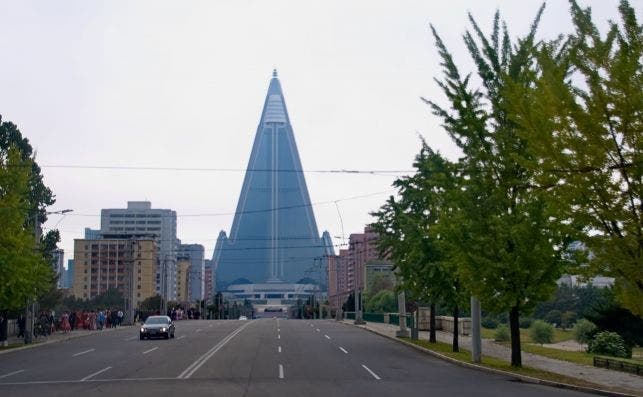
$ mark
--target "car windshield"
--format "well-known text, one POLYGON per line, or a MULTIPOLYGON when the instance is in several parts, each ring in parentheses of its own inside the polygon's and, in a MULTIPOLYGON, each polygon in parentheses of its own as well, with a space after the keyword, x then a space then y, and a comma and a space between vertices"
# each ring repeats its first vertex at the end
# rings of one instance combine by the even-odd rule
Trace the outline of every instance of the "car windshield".
POLYGON ((161 317, 151 317, 146 320, 145 324, 167 324, 168 322, 167 318, 161 317))

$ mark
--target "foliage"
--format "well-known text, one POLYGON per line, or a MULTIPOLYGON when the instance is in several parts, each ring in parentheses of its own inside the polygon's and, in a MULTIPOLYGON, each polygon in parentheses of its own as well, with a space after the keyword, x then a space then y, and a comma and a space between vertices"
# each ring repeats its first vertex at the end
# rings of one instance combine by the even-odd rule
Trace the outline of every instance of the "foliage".
POLYGON ((534 318, 544 319, 547 313, 553 310, 557 310, 563 313, 568 312, 575 312, 578 317, 584 317, 596 307, 604 306, 613 300, 613 294, 610 288, 600 288, 592 285, 571 287, 564 284, 558 286, 553 297, 549 300, 539 303, 536 307, 534 314, 534 318))
POLYGON ((518 126, 510 120, 510 107, 505 92, 510 85, 529 86, 536 78, 528 72, 535 53, 535 33, 543 8, 541 8, 528 34, 512 45, 505 25, 501 32, 498 12, 495 17, 491 36, 486 37, 470 15, 473 31, 465 33, 464 40, 482 82, 482 88, 470 89, 470 75, 462 76, 451 55, 434 29, 433 32, 444 70, 444 78, 438 82, 448 100, 448 109, 431 100, 426 100, 433 112, 443 120, 443 127, 465 155, 458 163, 459 174, 457 194, 452 197, 453 208, 451 227, 445 234, 457 255, 458 271, 464 283, 482 303, 483 307, 494 312, 509 311, 512 342, 512 365, 521 366, 519 323, 520 314, 532 310, 536 303, 549 298, 565 265, 560 255, 569 240, 568 227, 559 221, 556 211, 546 198, 547 192, 534 183, 533 172, 524 165, 529 161, 529 143, 521 138, 518 126))
POLYGON ((588 348, 588 352, 595 354, 606 355, 617 357, 630 358, 631 356, 631 347, 627 346, 622 337, 617 333, 608 331, 604 331, 596 334, 593 339, 589 343, 588 348))
POLYGON ((29 187, 31 164, 29 159, 23 159, 17 149, 12 147, 7 150, 0 150, 0 279, 2 283, 0 290, 0 309, 17 309, 36 298, 39 291, 46 290, 53 277, 51 267, 38 252, 34 250, 35 241, 32 231, 24 227, 29 208, 29 187))
POLYGON ((542 345, 546 343, 552 343, 554 331, 552 325, 544 321, 540 320, 535 320, 532 324, 529 329, 529 334, 533 342, 537 343, 542 345))
POLYGON ((578 317, 576 312, 570 311, 566 311, 561 314, 561 323, 560 323, 562 328, 570 328, 575 322, 578 317))
POLYGON ((494 340, 498 342, 507 342, 511 340, 511 335, 510 337, 509 329, 505 324, 501 324, 495 329, 494 336, 494 340))
POLYGON ((552 324, 557 325, 557 326, 561 324, 562 320, 562 312, 559 310, 552 310, 546 314, 544 320, 549 323, 552 324))
POLYGON ((369 294, 374 295, 383 290, 394 290, 394 283, 392 277, 388 275, 381 272, 378 272, 373 274, 372 278, 370 279, 366 290, 367 290, 369 294))
POLYGON ((585 319, 580 319, 582 320, 577 321, 572 331, 575 339, 578 343, 583 344, 587 344, 591 340, 596 333, 597 328, 595 324, 590 321, 585 319))
POLYGON ((525 329, 530 328, 534 320, 532 317, 522 317, 520 320, 519 324, 520 328, 525 329))
POLYGON ((140 303, 140 310, 143 311, 150 311, 154 312, 159 310, 161 306, 162 300, 161 296, 157 294, 151 297, 147 298, 140 303))
POLYGON ((481 326, 485 328, 492 329, 496 329, 498 326, 498 322, 495 318, 486 316, 481 318, 481 326))
POLYGON ((631 346, 636 345, 643 346, 643 319, 624 308, 618 306, 615 302, 611 302, 603 306, 597 308, 586 315, 586 318, 594 323, 600 330, 604 330, 616 332, 624 338, 627 344, 631 346))
POLYGON ((639 317, 643 316, 643 209, 641 205, 643 190, 643 125, 641 118, 643 103, 643 30, 637 21, 635 11, 626 0, 619 3, 620 23, 610 22, 607 34, 602 36, 594 22, 589 9, 582 9, 572 0, 571 11, 575 32, 564 42, 558 41, 541 46, 531 72, 537 79, 532 85, 513 85, 510 99, 512 120, 520 126, 524 138, 530 142, 531 161, 527 165, 538 184, 549 187, 548 201, 560 210, 562 219, 582 227, 581 239, 588 252, 589 266, 580 268, 590 274, 616 277, 616 297, 623 306, 639 317))
POLYGON ((397 312, 397 301, 396 296, 393 291, 384 289, 374 295, 364 303, 365 311, 374 313, 378 313, 397 312))

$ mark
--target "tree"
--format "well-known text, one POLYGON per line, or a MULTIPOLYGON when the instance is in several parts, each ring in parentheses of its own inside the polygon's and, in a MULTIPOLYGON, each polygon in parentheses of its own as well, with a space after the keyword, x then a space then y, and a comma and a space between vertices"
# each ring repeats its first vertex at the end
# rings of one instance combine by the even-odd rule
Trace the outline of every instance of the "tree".
POLYGON ((532 324, 529 329, 529 334, 533 342, 537 343, 542 345, 546 343, 551 343, 553 340, 554 331, 552 325, 544 321, 540 320, 535 320, 532 324))
POLYGON ((464 41, 475 64, 482 83, 482 87, 471 89, 470 74, 463 77, 436 30, 432 29, 444 71, 444 78, 437 81, 448 101, 448 109, 433 100, 425 100, 435 114, 442 119, 444 128, 463 153, 458 165, 460 174, 458 194, 452 197, 456 211, 451 215, 449 241, 452 246, 459 273, 466 286, 488 310, 498 313, 508 310, 511 336, 511 365, 521 366, 519 316, 532 310, 536 303, 548 298, 554 290, 565 263, 560 258, 568 241, 566 229, 547 197, 547 190, 535 183, 533 172, 524 165, 530 160, 529 143, 522 138, 518 125, 512 121, 510 99, 506 94, 507 87, 531 85, 535 79, 530 69, 535 53, 535 34, 544 5, 540 9, 527 35, 512 44, 505 24, 501 32, 498 12, 495 17, 491 37, 486 37, 473 18, 469 17, 474 31, 464 34, 464 41))
POLYGON ((580 319, 574 326, 573 331, 574 339, 580 344, 587 344, 593 337, 597 329, 596 325, 589 321, 585 319, 580 319))
POLYGON ((512 87, 513 121, 520 125, 530 143, 533 159, 529 166, 539 184, 553 186, 548 199, 564 213, 564 218, 583 227, 581 238, 590 253, 590 266, 584 269, 589 273, 615 277, 617 297, 621 304, 639 317, 643 316, 643 199, 643 69, 643 28, 637 23, 635 11, 626 0, 620 0, 621 25, 610 21, 608 33, 602 36, 592 20, 590 10, 581 8, 571 0, 571 11, 575 32, 568 37, 564 45, 558 42, 542 46, 533 67, 537 79, 533 84, 512 87))
MULTIPOLYGON (((34 250, 35 244, 34 234, 25 227, 25 219, 28 212, 28 202, 30 171, 30 160, 23 160, 16 148, 10 147, 6 152, 0 152, 0 286, 0 317, 6 319, 9 310, 21 308, 36 298, 39 291, 46 290, 52 279, 52 269, 40 254, 34 250)), ((2 328, 0 334, 6 336, 7 321, 3 320, 0 324, 2 328)))
MULTIPOLYGON (((458 352, 458 316, 465 294, 456 268, 457 264, 450 254, 449 245, 440 237, 440 233, 453 228, 448 226, 451 194, 457 187, 455 183, 457 171, 454 165, 435 152, 423 140, 421 151, 416 157, 414 164, 416 171, 414 175, 396 180, 393 185, 399 190, 400 199, 396 201, 392 196, 378 212, 371 213, 377 218, 373 226, 380 236, 378 243, 383 255, 390 256, 395 264, 402 288, 410 291, 412 295, 420 299, 429 299, 432 303, 439 302, 452 311, 454 318, 453 350, 458 352)), ((431 317, 431 324, 434 324, 435 308, 432 304, 431 317)), ((431 341, 435 340, 435 327, 431 326, 431 341)))
POLYGON ((395 295, 393 291, 384 289, 378 292, 367 300, 365 304, 365 308, 367 312, 379 313, 383 313, 392 312, 397 310, 397 300, 395 295))

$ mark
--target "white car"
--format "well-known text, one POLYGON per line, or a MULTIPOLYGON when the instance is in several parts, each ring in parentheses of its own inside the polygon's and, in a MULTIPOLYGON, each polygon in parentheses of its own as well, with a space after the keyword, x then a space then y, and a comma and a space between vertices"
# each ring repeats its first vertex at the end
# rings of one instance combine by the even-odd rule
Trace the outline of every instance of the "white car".
POLYGON ((240 316, 238 320, 248 320, 248 319, 247 317, 242 315, 243 316, 240 316))

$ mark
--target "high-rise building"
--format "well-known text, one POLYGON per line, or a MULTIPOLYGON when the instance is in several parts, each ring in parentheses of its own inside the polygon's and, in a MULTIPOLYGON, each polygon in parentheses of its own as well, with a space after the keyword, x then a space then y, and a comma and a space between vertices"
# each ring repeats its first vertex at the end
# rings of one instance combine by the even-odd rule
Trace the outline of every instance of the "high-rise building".
POLYGON ((188 284, 190 268, 190 259, 179 255, 177 258, 177 301, 180 303, 189 303, 188 284))
POLYGON ((70 289, 73 287, 74 269, 74 259, 68 259, 67 264, 67 268, 65 272, 64 282, 63 284, 63 288, 70 289))
POLYGON ((190 263, 190 268, 188 276, 188 301, 193 302, 204 299, 205 269, 204 255, 205 250, 203 245, 197 244, 179 244, 177 255, 183 258, 188 258, 190 263))
POLYGON ((215 281, 214 276, 215 274, 213 266, 213 262, 207 259, 203 262, 205 262, 205 269, 204 294, 204 298, 207 304, 212 304, 214 301, 215 289, 214 291, 215 281))
POLYGON ((60 249, 55 249, 52 253, 52 266, 53 270, 57 277, 57 288, 59 289, 63 288, 64 279, 65 275, 64 262, 64 250, 60 249))
POLYGON ((149 201, 129 201, 125 209, 102 209, 101 214, 101 226, 100 235, 104 238, 154 238, 158 244, 158 263, 155 267, 155 291, 169 300, 176 300, 176 276, 177 230, 176 212, 172 210, 152 208, 149 201))
POLYGON ((127 300, 134 303, 129 309, 135 308, 145 299, 155 295, 155 272, 158 261, 158 252, 156 240, 151 238, 143 238, 139 239, 106 239, 94 240, 80 239, 74 240, 74 272, 73 293, 77 298, 90 299, 105 292, 112 287, 121 291, 127 300))
POLYGON ((259 124, 256 133, 234 219, 229 235, 222 231, 219 235, 214 251, 213 260, 216 271, 217 289, 225 289, 229 284, 247 283, 297 283, 310 275, 306 272, 333 253, 330 236, 320 237, 307 188, 302 167, 279 79, 275 70, 269 86, 259 124))

